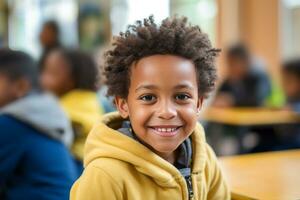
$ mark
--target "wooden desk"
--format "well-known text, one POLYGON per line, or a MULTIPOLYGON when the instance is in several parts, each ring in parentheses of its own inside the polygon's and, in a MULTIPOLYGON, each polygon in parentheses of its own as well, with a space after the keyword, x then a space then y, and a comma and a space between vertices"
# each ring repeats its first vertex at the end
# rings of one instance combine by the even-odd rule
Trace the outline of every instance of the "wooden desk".
POLYGON ((254 125, 287 124, 296 123, 300 123, 300 115, 294 112, 289 111, 285 110, 274 110, 263 108, 215 108, 211 107, 205 109, 202 114, 201 117, 202 120, 214 122, 231 125, 236 125, 243 126, 254 125))
POLYGON ((224 175, 231 189, 233 199, 252 199, 275 200, 293 200, 300 199, 300 150, 289 150, 291 151, 286 151, 266 153, 253 154, 238 156, 220 158, 220 164, 224 175))

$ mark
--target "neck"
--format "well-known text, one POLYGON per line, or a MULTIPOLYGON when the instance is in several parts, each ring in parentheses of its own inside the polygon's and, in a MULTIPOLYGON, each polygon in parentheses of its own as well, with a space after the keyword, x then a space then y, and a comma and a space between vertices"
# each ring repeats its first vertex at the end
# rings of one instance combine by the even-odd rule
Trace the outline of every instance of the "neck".
POLYGON ((173 165, 174 165, 175 162, 177 158, 177 150, 174 151, 170 153, 160 152, 156 151, 156 150, 146 143, 145 143, 141 140, 140 140, 142 144, 143 144, 153 151, 156 154, 165 160, 173 165))
POLYGON ((153 150, 156 154, 165 160, 173 165, 174 165, 175 162, 177 158, 177 150, 174 151, 170 153, 158 152, 154 150, 153 150))
POLYGON ((144 145, 150 149, 152 151, 165 160, 173 165, 174 165, 175 162, 177 158, 178 152, 178 148, 174 151, 170 153, 168 151, 167 153, 163 152, 159 152, 157 151, 152 147, 146 143, 142 140, 135 134, 135 137, 136 135, 138 141, 139 141, 144 145))

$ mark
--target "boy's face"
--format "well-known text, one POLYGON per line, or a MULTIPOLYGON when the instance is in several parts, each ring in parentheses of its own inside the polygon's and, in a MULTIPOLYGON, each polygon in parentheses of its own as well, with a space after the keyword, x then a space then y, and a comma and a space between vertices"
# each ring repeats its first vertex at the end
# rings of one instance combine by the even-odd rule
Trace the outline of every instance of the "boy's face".
POLYGON ((300 96, 300 79, 295 75, 289 72, 285 72, 283 71, 282 81, 283 85, 283 88, 285 93, 288 98, 299 98, 300 96))
POLYGON ((41 75, 41 84, 44 89, 53 93, 58 96, 60 96, 64 94, 70 90, 73 89, 74 85, 74 81, 72 80, 70 67, 61 54, 57 51, 53 51, 47 57, 45 61, 45 65, 43 71, 41 75))
POLYGON ((158 154, 166 154, 173 153, 176 149, 193 131, 196 125, 198 117, 198 109, 200 109, 202 102, 202 98, 198 96, 198 91, 195 66, 190 60, 181 57, 170 55, 155 55, 143 58, 135 64, 131 66, 131 76, 129 91, 127 99, 116 97, 116 104, 123 118, 129 117, 134 131, 138 138, 151 148, 158 154))
POLYGON ((23 96, 30 90, 30 86, 29 82, 23 79, 15 80, 13 81, 10 79, 4 74, 0 73, 0 108, 1 108, 14 101, 23 96))

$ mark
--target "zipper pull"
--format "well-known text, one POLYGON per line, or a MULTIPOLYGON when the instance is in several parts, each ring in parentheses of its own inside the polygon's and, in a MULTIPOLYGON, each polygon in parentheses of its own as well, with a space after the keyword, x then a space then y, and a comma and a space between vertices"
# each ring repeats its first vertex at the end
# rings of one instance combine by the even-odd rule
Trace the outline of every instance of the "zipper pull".
POLYGON ((186 176, 185 179, 186 179, 187 187, 188 190, 189 200, 193 200, 194 198, 194 194, 192 185, 192 181, 191 176, 186 176))

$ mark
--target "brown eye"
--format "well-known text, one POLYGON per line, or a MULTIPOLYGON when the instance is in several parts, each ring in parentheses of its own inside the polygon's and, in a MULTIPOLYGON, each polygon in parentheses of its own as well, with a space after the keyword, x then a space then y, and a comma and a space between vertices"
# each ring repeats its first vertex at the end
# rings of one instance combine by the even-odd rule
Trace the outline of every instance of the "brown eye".
POLYGON ((191 98, 189 95, 185 94, 179 94, 175 96, 175 99, 178 100, 183 101, 191 98))
POLYGON ((153 95, 145 95, 141 97, 140 96, 140 100, 147 102, 151 102, 156 100, 156 97, 153 95))

